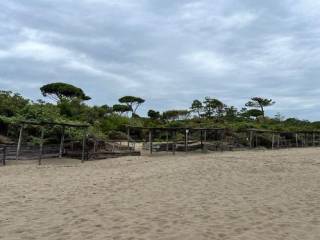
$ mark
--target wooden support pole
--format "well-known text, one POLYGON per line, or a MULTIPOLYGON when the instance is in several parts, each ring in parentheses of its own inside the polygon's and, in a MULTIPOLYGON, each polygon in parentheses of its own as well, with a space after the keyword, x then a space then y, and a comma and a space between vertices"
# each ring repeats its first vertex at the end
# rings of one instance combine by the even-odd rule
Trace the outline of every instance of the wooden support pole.
POLYGON ((127 136, 128 146, 128 150, 130 147, 130 129, 128 126, 127 131, 127 136))
POLYGON ((249 134, 249 144, 250 148, 253 148, 253 131, 250 131, 249 134))
POLYGON ((16 155, 16 160, 19 160, 19 156, 21 148, 23 133, 24 125, 22 125, 20 129, 18 142, 17 146, 16 155))
POLYGON ((39 153, 39 159, 38 164, 41 165, 42 163, 43 148, 44 142, 44 130, 45 130, 43 126, 41 128, 40 146, 39 153))
POLYGON ((176 131, 174 131, 172 133, 173 137, 172 152, 174 156, 176 153, 176 131))
POLYGON ((151 138, 153 138, 152 134, 153 136, 152 130, 149 130, 149 143, 150 153, 152 156, 153 152, 153 139, 151 138))
POLYGON ((203 137, 203 130, 201 130, 200 133, 200 138, 201 146, 202 152, 204 150, 203 137))
POLYGON ((305 133, 304 136, 304 144, 306 148, 307 146, 307 133, 305 133))
POLYGON ((297 149, 299 146, 298 137, 298 133, 296 133, 296 145, 297 149))
POLYGON ((280 146, 280 134, 279 132, 278 137, 277 147, 279 150, 280 146))
POLYGON ((85 159, 85 151, 86 143, 87 133, 87 129, 84 129, 83 133, 82 148, 82 153, 81 162, 84 163, 85 159))
POLYGON ((187 128, 185 131, 185 152, 188 152, 188 137, 189 131, 187 128))
POLYGON ((65 132, 65 126, 63 126, 62 129, 60 145, 59 154, 59 158, 62 158, 64 147, 65 132))
POLYGON ((6 156, 7 148, 6 145, 3 149, 3 156, 2 163, 4 167, 6 164, 6 156))
POLYGON ((316 137, 314 131, 312 137, 313 135, 313 145, 312 143, 313 147, 315 147, 315 142, 316 138, 315 140, 316 137))
POLYGON ((95 138, 94 140, 93 153, 96 153, 97 149, 97 141, 95 138))
POLYGON ((272 137, 272 149, 274 149, 275 135, 273 132, 272 137))
POLYGON ((169 133, 167 129, 166 134, 166 152, 170 151, 169 150, 169 133))

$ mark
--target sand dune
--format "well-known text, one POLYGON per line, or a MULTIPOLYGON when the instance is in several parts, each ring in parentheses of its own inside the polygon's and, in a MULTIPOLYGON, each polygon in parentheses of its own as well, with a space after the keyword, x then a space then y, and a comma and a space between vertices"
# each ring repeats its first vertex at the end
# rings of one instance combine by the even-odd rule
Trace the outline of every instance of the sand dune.
POLYGON ((320 238, 320 149, 290 149, 292 150, 247 152, 228 152, 224 153, 151 157, 130 157, 79 164, 77 161, 63 161, 57 162, 47 161, 40 167, 34 164, 11 165, 0 168, 0 239, 48 239, 52 240, 77 239, 181 239, 185 240, 204 239, 232 239, 255 240, 292 239, 315 240, 320 238))

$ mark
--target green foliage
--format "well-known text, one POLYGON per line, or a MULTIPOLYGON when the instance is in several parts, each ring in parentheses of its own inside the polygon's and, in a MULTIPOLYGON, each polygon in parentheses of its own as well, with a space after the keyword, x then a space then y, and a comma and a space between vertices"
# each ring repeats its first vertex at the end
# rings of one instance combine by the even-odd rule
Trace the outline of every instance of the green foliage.
POLYGON ((59 83, 53 83, 45 85, 40 88, 42 94, 46 97, 48 96, 57 101, 61 101, 64 99, 72 100, 73 99, 86 100, 88 100, 92 99, 88 96, 86 96, 82 89, 66 83, 62 83, 58 82, 59 83))
POLYGON ((251 117, 258 118, 259 116, 263 116, 263 112, 261 110, 255 109, 252 109, 248 110, 242 114, 242 116, 250 118, 251 117))
MULTIPOLYGON (((294 118, 284 119, 279 113, 273 118, 264 117, 264 108, 275 104, 273 100, 257 97, 250 100, 246 105, 249 109, 244 108, 239 111, 234 106, 227 106, 219 100, 214 98, 206 97, 204 101, 194 100, 189 110, 171 110, 163 112, 163 114, 155 110, 148 110, 148 118, 140 117, 135 113, 138 107, 146 101, 142 98, 130 96, 126 96, 119 99, 120 104, 115 104, 112 108, 107 105, 97 106, 90 106, 84 103, 88 98, 81 89, 71 85, 63 83, 54 83, 43 86, 41 90, 44 96, 49 96, 57 100, 56 104, 47 103, 41 100, 37 102, 32 102, 16 93, 0 91, 0 134, 11 136, 16 139, 19 133, 18 128, 13 125, 21 120, 73 123, 86 123, 90 124, 89 135, 102 139, 108 138, 113 139, 126 139, 126 125, 141 127, 208 127, 206 128, 218 127, 230 129, 230 131, 244 131, 250 128, 256 128, 281 131, 289 131, 320 130, 320 122, 311 122, 294 118), (197 117, 191 118, 191 113, 194 113, 197 117), (133 118, 127 117, 131 111, 133 118)), ((39 139, 40 131, 39 127, 33 127, 29 126, 25 131, 29 136, 28 140, 35 144, 39 144, 39 139)), ((58 142, 61 132, 61 127, 46 128, 45 135, 51 138, 46 141, 58 142)), ((66 129, 66 137, 81 140, 83 136, 83 130, 70 128, 66 129)), ((140 136, 147 136, 145 132, 141 131, 140 136)))
POLYGON ((247 108, 248 107, 255 108, 260 108, 263 117, 264 115, 265 117, 265 113, 264 108, 270 106, 274 105, 276 103, 271 99, 270 99, 259 97, 253 97, 250 101, 246 103, 247 108))
POLYGON ((20 109, 24 108, 25 106, 29 104, 29 100, 28 100, 24 98, 19 94, 17 93, 13 93, 10 91, 0 91, 0 114, 1 116, 12 117, 19 113, 20 109))
POLYGON ((112 110, 113 108, 113 112, 118 113, 122 115, 122 114, 127 113, 133 110, 132 109, 130 106, 129 106, 121 104, 115 104, 114 106, 113 104, 112 110))
POLYGON ((148 117, 153 120, 159 120, 161 116, 160 112, 153 110, 149 110, 148 113, 148 117))
POLYGON ((128 125, 129 125, 129 118, 121 116, 116 114, 113 114, 108 117, 101 120, 100 125, 102 132, 106 134, 111 131, 124 131, 125 133, 125 126, 128 125))
POLYGON ((214 98, 206 97, 204 103, 204 109, 206 117, 208 117, 210 118, 214 116, 220 117, 223 115, 224 111, 224 109, 225 105, 219 100, 214 98))
POLYGON ((60 114, 59 108, 55 105, 48 103, 44 104, 40 103, 35 103, 27 105, 20 111, 19 116, 20 118, 26 120, 40 121, 55 122, 60 122, 66 120, 60 114))
POLYGON ((191 108, 190 108, 192 112, 197 113, 198 117, 200 118, 204 109, 204 107, 201 101, 197 100, 194 100, 192 103, 191 108))
POLYGON ((131 112, 134 114, 135 114, 140 105, 144 103, 145 101, 145 100, 139 97, 131 96, 123 96, 125 97, 121 97, 119 100, 120 103, 125 104, 129 107, 131 112))

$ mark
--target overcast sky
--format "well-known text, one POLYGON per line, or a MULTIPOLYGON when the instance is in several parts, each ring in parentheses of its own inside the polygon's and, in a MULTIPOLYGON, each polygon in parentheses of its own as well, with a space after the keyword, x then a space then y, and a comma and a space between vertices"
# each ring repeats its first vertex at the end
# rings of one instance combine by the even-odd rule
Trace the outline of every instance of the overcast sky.
POLYGON ((151 108, 160 110, 188 108, 193 99, 202 99, 206 96, 218 98, 228 104, 241 108, 251 96, 265 96, 273 99, 278 103, 267 112, 272 116, 278 112, 288 117, 292 116, 312 120, 320 120, 320 1, 312 0, 270 0, 264 1, 248 0, 28 0, 0 0, 0 89, 18 91, 23 95, 34 100, 41 98, 39 87, 46 83, 62 81, 81 87, 92 99, 89 104, 114 104, 122 95, 139 95, 147 100, 142 113, 151 108))

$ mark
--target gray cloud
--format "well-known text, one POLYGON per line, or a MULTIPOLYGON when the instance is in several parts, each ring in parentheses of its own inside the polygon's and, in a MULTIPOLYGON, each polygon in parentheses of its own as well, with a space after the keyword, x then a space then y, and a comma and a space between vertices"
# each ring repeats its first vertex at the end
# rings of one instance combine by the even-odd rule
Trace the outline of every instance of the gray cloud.
POLYGON ((320 33, 319 25, 320 4, 312 0, 257 1, 253 0, 219 0, 215 1, 203 0, 162 1, 148 0, 67 0, 63 1, 43 0, 1 0, 0 5, 0 88, 18 91, 34 100, 41 97, 38 89, 41 85, 54 81, 65 81, 81 87, 93 98, 91 104, 113 104, 120 96, 128 94, 142 96, 148 100, 142 111, 152 108, 163 110, 173 108, 187 108, 193 99, 208 96, 217 97, 230 104, 242 107, 248 98, 258 95, 274 98, 278 103, 268 111, 271 116, 279 111, 288 117, 292 116, 314 120, 320 118, 318 98, 320 83, 318 79, 319 73, 320 47, 319 43, 320 33))

